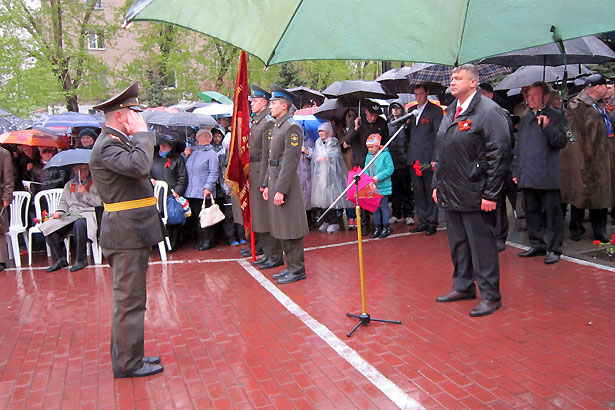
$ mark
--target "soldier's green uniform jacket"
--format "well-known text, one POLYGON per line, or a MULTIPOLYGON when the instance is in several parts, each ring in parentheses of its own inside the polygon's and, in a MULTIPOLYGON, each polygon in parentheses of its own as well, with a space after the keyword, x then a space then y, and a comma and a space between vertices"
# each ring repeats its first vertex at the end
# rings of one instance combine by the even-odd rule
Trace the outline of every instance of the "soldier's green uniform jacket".
POLYGON ((270 234, 275 238, 284 240, 301 238, 309 232, 299 177, 297 172, 303 140, 303 131, 297 122, 293 120, 291 113, 287 113, 275 120, 266 157, 268 166, 262 186, 268 186, 269 194, 269 200, 270 234), (273 200, 276 192, 285 193, 284 204, 275 206, 273 200))
MULTIPOLYGON (((102 202, 108 204, 153 197, 153 187, 150 181, 149 176, 153 161, 153 157, 155 138, 153 134, 148 132, 138 132, 130 139, 121 132, 103 125, 101 134, 97 139, 92 151, 89 165, 91 174, 102 202)), ((133 249, 142 248, 156 244, 163 240, 163 232, 159 214, 155 205, 133 209, 111 212, 104 211, 100 231, 100 243, 103 248, 116 249, 133 249)))
POLYGON ((270 231, 269 222, 269 214, 267 201, 263 199, 260 189, 263 184, 264 174, 266 174, 267 166, 266 161, 262 161, 264 152, 268 150, 269 140, 273 126, 274 120, 270 115, 269 109, 266 109, 252 117, 249 139, 250 167, 250 189, 249 191, 252 216, 252 228, 254 232, 266 233, 270 231))

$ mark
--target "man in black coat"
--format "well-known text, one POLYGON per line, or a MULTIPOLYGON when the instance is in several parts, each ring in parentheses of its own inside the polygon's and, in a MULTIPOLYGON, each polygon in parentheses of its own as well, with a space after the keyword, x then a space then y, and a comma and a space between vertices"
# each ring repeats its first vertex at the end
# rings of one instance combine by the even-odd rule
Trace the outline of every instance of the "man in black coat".
POLYGON ((476 298, 475 281, 479 288, 482 300, 469 314, 473 317, 489 315, 501 307, 501 297, 499 289, 499 262, 495 236, 496 206, 502 187, 504 175, 510 166, 510 137, 507 119, 503 111, 496 103, 477 92, 478 80, 478 69, 473 65, 468 64, 455 68, 451 76, 451 90, 456 99, 449 107, 439 129, 436 147, 436 164, 433 182, 433 199, 445 211, 451 255, 454 266, 453 281, 453 291, 437 298, 437 302, 450 302, 476 298))
POLYGON ((513 180, 522 189, 524 201, 530 249, 517 254, 521 257, 547 255, 544 262, 550 264, 557 262, 561 257, 564 234, 564 222, 561 205, 560 188, 561 184, 559 152, 566 146, 567 139, 561 127, 562 117, 559 111, 545 106, 550 96, 550 86, 543 82, 536 82, 530 87, 528 99, 530 110, 520 121, 516 147, 516 155, 513 168, 513 180), (545 226, 551 227, 552 234, 548 244, 544 241, 545 226))
POLYGON ((421 171, 413 168, 424 164, 435 165, 434 150, 437 133, 443 117, 443 112, 441 108, 428 101, 428 89, 422 85, 418 85, 414 90, 417 102, 417 115, 409 120, 407 131, 410 138, 408 148, 407 158, 413 187, 416 209, 420 225, 410 232, 423 232, 427 235, 432 235, 437 232, 436 228, 438 223, 438 207, 432 198, 432 181, 433 173, 430 167, 421 171))
MULTIPOLYGON (((365 115, 356 119, 354 128, 350 128, 344 138, 344 147, 352 146, 352 167, 358 167, 363 168, 365 165, 365 159, 368 152, 366 143, 369 136, 375 133, 381 135, 381 145, 385 145, 390 138, 389 133, 388 124, 386 120, 380 116, 382 112, 380 105, 370 101, 365 109, 365 115)), ((361 228, 364 236, 368 234, 369 217, 369 213, 362 209, 361 212, 361 228)))

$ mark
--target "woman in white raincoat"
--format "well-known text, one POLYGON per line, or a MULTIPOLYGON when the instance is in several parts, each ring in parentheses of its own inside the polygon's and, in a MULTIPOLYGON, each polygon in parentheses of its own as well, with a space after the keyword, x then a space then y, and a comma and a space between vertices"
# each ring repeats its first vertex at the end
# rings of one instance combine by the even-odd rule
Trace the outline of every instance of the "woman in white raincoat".
MULTIPOLYGON (((347 169, 343 159, 339 141, 334 135, 333 127, 329 121, 320 125, 318 131, 320 138, 316 141, 313 149, 311 165, 311 177, 312 181, 311 192, 311 199, 312 207, 318 210, 318 215, 328 208, 346 187, 347 169)), ((336 210, 331 210, 325 217, 318 231, 332 233, 340 229, 338 216, 336 210)), ((348 201, 344 198, 335 205, 335 209, 341 209, 350 206, 348 201)))

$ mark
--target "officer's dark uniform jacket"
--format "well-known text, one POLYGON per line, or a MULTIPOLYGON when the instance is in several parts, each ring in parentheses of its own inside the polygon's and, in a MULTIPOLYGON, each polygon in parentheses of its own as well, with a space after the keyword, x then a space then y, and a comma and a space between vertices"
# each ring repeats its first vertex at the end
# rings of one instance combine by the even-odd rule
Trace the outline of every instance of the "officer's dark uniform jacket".
POLYGON ((297 171, 300 158, 303 139, 303 131, 297 122, 293 120, 291 113, 287 113, 275 120, 269 144, 269 149, 263 159, 268 161, 268 166, 262 185, 268 187, 269 195, 270 234, 275 238, 284 240, 301 238, 309 232, 299 177, 297 171), (284 205, 275 205, 272 200, 277 192, 285 194, 284 205))
POLYGON ((269 139, 274 124, 274 120, 270 115, 269 109, 266 109, 252 117, 249 138, 249 150, 250 156, 249 193, 252 216, 252 228, 254 232, 264 233, 269 231, 269 214, 267 201, 263 199, 260 187, 263 186, 263 180, 267 169, 267 165, 263 158, 264 151, 268 151, 269 143, 269 139))
POLYGON ((441 123, 437 137, 436 150, 436 164, 432 186, 437 189, 438 205, 443 209, 459 211, 480 211, 482 199, 496 201, 502 188, 504 177, 510 168, 510 137, 508 121, 502 109, 496 103, 477 92, 465 112, 453 120, 458 101, 448 107, 447 112, 441 123))
MULTIPOLYGON (((103 125, 101 134, 96 141, 91 155, 89 164, 92 177, 103 203, 110 204, 153 197, 153 187, 149 178, 150 170, 152 166, 155 136, 148 132, 140 132, 135 134, 130 141, 122 132, 103 125)), ((159 243, 164 238, 159 214, 155 205, 133 209, 110 212, 104 211, 100 232, 100 243, 103 248, 116 249, 134 249, 147 247, 159 243)))

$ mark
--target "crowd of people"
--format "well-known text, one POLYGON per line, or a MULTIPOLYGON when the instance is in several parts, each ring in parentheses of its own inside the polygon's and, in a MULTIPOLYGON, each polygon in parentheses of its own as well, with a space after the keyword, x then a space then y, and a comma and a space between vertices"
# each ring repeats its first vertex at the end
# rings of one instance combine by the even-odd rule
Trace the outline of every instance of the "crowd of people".
MULTIPOLYGON (((411 231, 429 236, 438 233, 439 209, 459 208, 463 213, 475 208, 458 196, 448 197, 444 191, 437 202, 433 189, 450 177, 458 188, 466 178, 473 184, 467 192, 481 192, 484 199, 496 202, 493 213, 496 250, 501 251, 505 248, 508 226, 506 198, 510 201, 515 217, 525 217, 531 249, 518 253, 520 257, 545 256, 544 262, 551 265, 560 259, 564 237, 564 219, 570 203, 570 240, 579 240, 585 232, 583 221, 588 208, 594 240, 610 242, 606 229, 608 209, 613 208, 610 158, 613 114, 613 85, 600 74, 588 77, 582 90, 571 99, 565 117, 561 113, 561 96, 543 81, 522 88, 522 100, 515 105, 495 94, 490 84, 477 82, 475 93, 492 102, 505 120, 505 126, 496 122, 497 130, 507 137, 506 158, 494 170, 492 153, 481 151, 484 141, 470 139, 454 150, 456 163, 462 162, 463 147, 472 147, 459 175, 447 173, 445 179, 437 176, 449 157, 437 158, 448 140, 445 119, 452 110, 431 99, 429 85, 414 86, 415 104, 405 104, 399 100, 392 101, 386 108, 372 101, 366 101, 360 110, 349 107, 342 118, 321 122, 316 140, 311 139, 292 118, 292 93, 274 85, 275 92, 254 85, 251 98, 252 128, 250 139, 250 198, 252 203, 257 255, 265 254, 256 266, 267 269, 283 265, 284 247, 301 236, 302 228, 289 235, 287 226, 277 226, 280 220, 262 199, 268 179, 284 184, 286 192, 297 189, 308 228, 329 234, 357 227, 354 205, 344 198, 316 224, 317 220, 345 188, 349 171, 356 167, 364 168, 377 156, 365 172, 372 177, 381 196, 380 204, 374 212, 361 211, 362 233, 373 238, 384 238, 390 235, 396 223, 411 225, 411 231), (290 103, 284 115, 288 124, 297 130, 288 144, 297 151, 291 163, 286 157, 270 160, 272 135, 279 128, 270 108, 278 100, 290 103), (277 167, 285 171, 293 167, 297 168, 280 182, 277 167), (565 132, 565 122, 577 143, 571 143, 565 132), (413 114, 407 120, 399 121, 407 112, 413 114), (385 150, 380 149, 397 134, 385 150)), ((212 249, 219 243, 237 247, 247 242, 238 207, 224 179, 229 154, 230 118, 222 117, 216 127, 171 129, 166 127, 149 128, 156 135, 150 181, 166 181, 169 191, 167 202, 185 198, 193 212, 184 222, 167 224, 171 252, 191 242, 200 251, 212 249), (226 219, 214 226, 201 228, 198 211, 214 202, 222 209, 226 219)), ((54 147, 6 146, 12 159, 12 189, 37 191, 55 188, 64 188, 60 209, 48 218, 59 219, 61 214, 90 215, 87 225, 78 218, 65 224, 47 223, 42 230, 55 260, 48 270, 53 271, 68 266, 62 247, 64 237, 73 232, 77 245, 76 260, 71 270, 76 271, 88 266, 84 248, 101 224, 94 211, 102 206, 86 165, 43 168, 58 151, 54 147)), ((72 148, 92 149, 101 129, 79 128, 72 148)), ((463 137, 462 125, 472 130, 472 119, 459 124, 456 113, 451 114, 463 137)), ((295 271, 303 271, 302 262, 296 262, 295 271)), ((248 255, 252 249, 244 247, 241 254, 248 255)), ((33 209, 28 224, 35 224, 33 209)), ((448 229, 456 222, 447 220, 448 229)))

